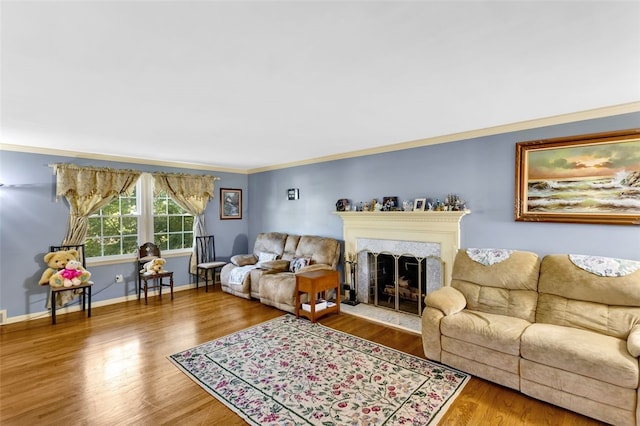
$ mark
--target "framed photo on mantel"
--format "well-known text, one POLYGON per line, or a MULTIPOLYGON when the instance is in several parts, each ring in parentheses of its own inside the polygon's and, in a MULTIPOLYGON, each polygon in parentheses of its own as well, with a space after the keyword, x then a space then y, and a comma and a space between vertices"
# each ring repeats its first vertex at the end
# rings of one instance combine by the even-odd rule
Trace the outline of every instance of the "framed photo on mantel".
POLYGON ((628 130, 516 143, 516 176, 515 221, 531 221, 640 225, 640 129, 628 130))
POLYGON ((224 220, 231 219, 242 219, 242 190, 240 189, 220 188, 220 219, 224 220))

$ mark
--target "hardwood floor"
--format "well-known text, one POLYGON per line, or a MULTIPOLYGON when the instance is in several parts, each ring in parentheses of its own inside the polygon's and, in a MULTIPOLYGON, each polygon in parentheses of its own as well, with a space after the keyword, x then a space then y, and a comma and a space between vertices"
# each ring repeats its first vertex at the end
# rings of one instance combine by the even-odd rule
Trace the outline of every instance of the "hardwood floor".
MULTIPOLYGON (((215 291, 191 290, 176 292, 173 303, 168 297, 150 297, 148 305, 135 301, 95 308, 90 319, 81 312, 60 315, 55 326, 51 325, 49 317, 0 327, 0 425, 155 425, 159 424, 202 425, 244 425, 242 420, 191 380, 168 360, 168 355, 284 314, 280 310, 223 293, 216 287, 215 291)), ((439 424, 448 425, 596 425, 601 423, 527 397, 509 389, 473 377, 439 424)), ((422 357, 423 353, 420 336, 383 326, 344 313, 323 317, 319 323, 422 357)))

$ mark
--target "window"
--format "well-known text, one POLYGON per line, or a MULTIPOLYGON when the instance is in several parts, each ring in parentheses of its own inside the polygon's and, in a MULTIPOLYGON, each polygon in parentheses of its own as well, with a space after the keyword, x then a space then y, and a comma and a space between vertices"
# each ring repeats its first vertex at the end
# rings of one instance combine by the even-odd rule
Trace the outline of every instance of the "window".
POLYGON ((163 253, 173 250, 190 249, 193 245, 193 231, 194 217, 186 212, 165 193, 160 193, 154 199, 153 192, 153 177, 149 174, 143 172, 132 195, 122 195, 89 217, 87 237, 85 243, 86 257, 93 257, 114 256, 136 254, 139 246, 146 241, 153 241, 163 253))
POLYGON ((138 238, 137 187, 131 195, 122 195, 114 200, 94 214, 89 217, 87 237, 85 241, 85 251, 86 257, 98 257, 120 255, 130 253, 136 253, 138 245, 138 238))
POLYGON ((194 217, 188 213, 183 209, 165 193, 161 192, 153 201, 153 213, 154 243, 163 251, 189 248, 193 246, 193 233, 194 217))

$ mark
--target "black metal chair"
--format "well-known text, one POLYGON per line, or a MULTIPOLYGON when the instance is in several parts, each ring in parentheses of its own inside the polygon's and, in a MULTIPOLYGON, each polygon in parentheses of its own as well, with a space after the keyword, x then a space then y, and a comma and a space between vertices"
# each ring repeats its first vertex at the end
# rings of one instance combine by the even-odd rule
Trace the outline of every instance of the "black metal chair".
POLYGON ((219 268, 221 268, 226 265, 226 262, 218 261, 216 260, 215 247, 215 239, 213 235, 205 236, 196 237, 196 262, 197 266, 196 275, 196 288, 198 288, 201 273, 204 273, 205 283, 205 292, 208 292, 208 284, 210 271, 212 276, 212 284, 215 289, 215 271, 219 268))
MULTIPOLYGON (((50 287, 50 299, 52 324, 56 324, 56 318, 57 300, 58 294, 64 291, 80 291, 83 311, 87 310, 87 316, 91 318, 91 291, 93 283, 92 280, 72 287, 57 287, 59 288, 50 287)), ((75 259, 81 261, 82 267, 86 269, 86 264, 84 244, 80 244, 78 245, 68 245, 50 246, 50 252, 75 250, 79 253, 75 259)))

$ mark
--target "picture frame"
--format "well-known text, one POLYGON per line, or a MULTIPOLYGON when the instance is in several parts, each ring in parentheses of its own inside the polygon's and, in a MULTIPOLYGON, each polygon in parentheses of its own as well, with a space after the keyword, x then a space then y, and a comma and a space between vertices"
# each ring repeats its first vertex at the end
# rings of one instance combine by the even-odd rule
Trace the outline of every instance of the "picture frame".
POLYGON ((515 221, 636 225, 640 225, 640 129, 625 130, 516 143, 515 192, 515 221))
POLYGON ((220 188, 220 220, 242 219, 242 189, 224 188, 220 188))
POLYGON ((414 204, 413 211, 424 211, 425 209, 426 202, 426 198, 417 198, 414 200, 414 204))
POLYGON ((388 197, 383 197, 383 203, 382 201, 384 211, 394 211, 399 210, 400 205, 399 207, 398 197, 396 196, 386 196, 388 197))

